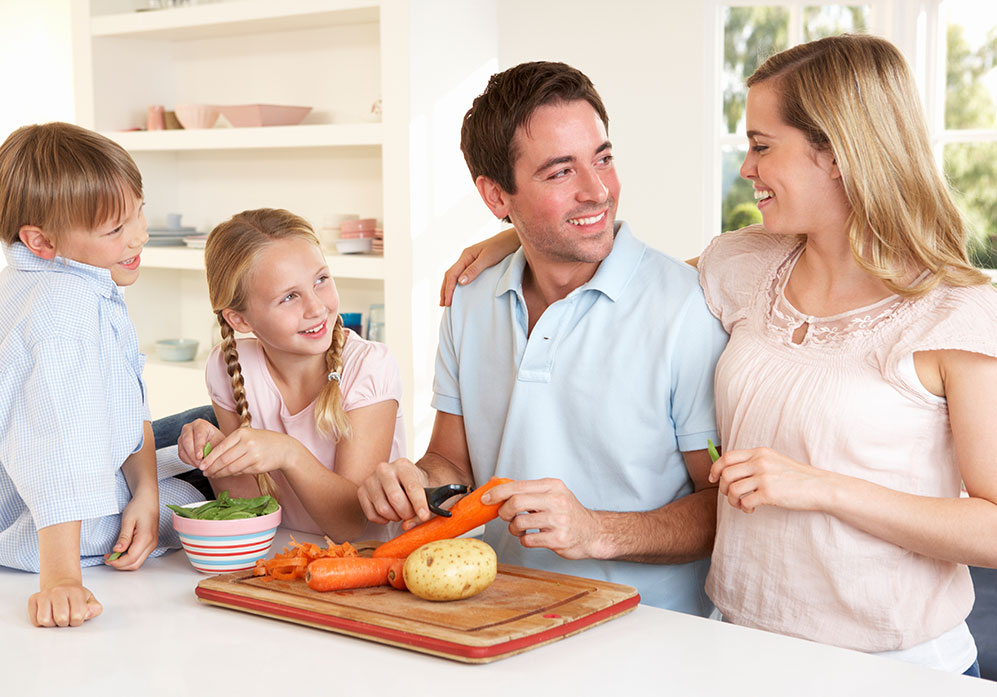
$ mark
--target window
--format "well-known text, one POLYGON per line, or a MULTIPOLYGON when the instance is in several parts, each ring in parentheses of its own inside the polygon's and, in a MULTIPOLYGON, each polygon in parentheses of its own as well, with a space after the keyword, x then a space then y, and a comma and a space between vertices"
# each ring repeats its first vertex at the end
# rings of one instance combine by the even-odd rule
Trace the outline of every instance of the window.
POLYGON ((939 27, 943 34, 945 83, 943 108, 939 110, 936 142, 946 175, 955 191, 956 200, 969 221, 972 232, 969 248, 970 255, 976 266, 997 270, 997 5, 963 0, 946 0, 941 7, 939 27))
POLYGON ((799 43, 838 33, 874 33, 893 41, 906 55, 922 93, 938 161, 952 185, 956 199, 971 225, 970 255, 978 266, 997 269, 997 139, 997 5, 973 0, 914 0, 903 3, 880 0, 829 3, 818 0, 771 1, 759 0, 714 0, 708 8, 715 84, 710 141, 713 156, 707 168, 709 199, 717 203, 707 237, 760 220, 750 184, 738 175, 747 147, 744 126, 745 80, 768 55, 799 43))

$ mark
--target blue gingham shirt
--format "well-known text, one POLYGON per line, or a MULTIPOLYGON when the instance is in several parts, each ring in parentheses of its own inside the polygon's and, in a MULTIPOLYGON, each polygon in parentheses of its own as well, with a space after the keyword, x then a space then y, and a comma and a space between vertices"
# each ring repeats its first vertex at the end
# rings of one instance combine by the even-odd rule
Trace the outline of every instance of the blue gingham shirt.
MULTIPOLYGON (((37 529, 61 523, 81 520, 81 565, 97 565, 114 544, 120 531, 120 513, 131 497, 121 467, 125 459, 143 445, 143 422, 150 419, 142 376, 145 358, 139 350, 135 329, 129 318, 121 289, 113 282, 110 271, 58 257, 53 260, 41 260, 19 242, 5 248, 8 266, 0 272, 0 565, 32 571, 39 570, 37 529)), ((200 499, 185 482, 173 480, 161 483, 160 500, 186 502, 200 499)), ((159 554, 179 544, 165 511, 161 514, 159 554)))

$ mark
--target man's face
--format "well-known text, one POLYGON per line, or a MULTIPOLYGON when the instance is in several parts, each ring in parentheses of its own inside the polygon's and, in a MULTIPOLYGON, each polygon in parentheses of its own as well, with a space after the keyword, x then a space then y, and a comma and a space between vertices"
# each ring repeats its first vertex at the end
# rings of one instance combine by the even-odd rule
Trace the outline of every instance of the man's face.
POLYGON ((620 187, 613 161, 612 150, 604 124, 590 104, 582 100, 539 107, 528 122, 517 130, 513 145, 518 155, 514 168, 517 194, 502 193, 507 214, 516 228, 530 262, 601 262, 612 250, 615 218, 620 187))

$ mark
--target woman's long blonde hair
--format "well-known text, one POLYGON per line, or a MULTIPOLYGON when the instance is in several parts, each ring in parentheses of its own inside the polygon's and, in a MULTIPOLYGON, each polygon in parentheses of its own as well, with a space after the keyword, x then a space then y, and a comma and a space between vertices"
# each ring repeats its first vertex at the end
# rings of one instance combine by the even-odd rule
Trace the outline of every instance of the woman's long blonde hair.
MULTIPOLYGON (((235 331, 222 315, 225 308, 240 312, 245 310, 257 259, 268 246, 287 239, 303 239, 318 246, 319 242, 313 230, 305 220, 283 209, 256 209, 242 212, 215 227, 210 233, 205 250, 205 262, 210 301, 221 330, 223 354, 232 385, 236 408, 242 426, 249 427, 252 421, 237 352, 235 331)), ((330 378, 319 393, 315 410, 317 430, 335 440, 351 437, 352 432, 349 419, 342 406, 342 395, 339 380, 330 378)), ((341 376, 343 371, 342 352, 345 340, 342 318, 337 317, 330 346, 326 354, 326 366, 330 375, 341 376)), ((278 495, 276 484, 268 473, 255 475, 262 494, 278 495)))
POLYGON ((866 35, 838 35, 799 45, 768 58, 746 82, 749 87, 768 81, 779 94, 784 122, 802 131, 814 147, 833 152, 852 211, 848 222, 850 245, 857 263, 897 294, 917 298, 943 282, 955 286, 969 286, 990 282, 987 276, 973 267, 967 256, 967 225, 954 203, 932 153, 923 111, 912 76, 901 53, 889 41, 866 35), (927 276, 910 286, 910 273, 928 269, 927 276))

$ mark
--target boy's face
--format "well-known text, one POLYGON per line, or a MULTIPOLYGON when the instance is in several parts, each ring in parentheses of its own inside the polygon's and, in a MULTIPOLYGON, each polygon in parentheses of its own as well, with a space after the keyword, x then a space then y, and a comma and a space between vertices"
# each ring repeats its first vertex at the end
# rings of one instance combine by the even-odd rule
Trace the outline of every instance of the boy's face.
POLYGON ((110 270, 113 281, 119 286, 129 286, 138 279, 141 251, 148 239, 142 200, 132 195, 121 220, 111 220, 93 230, 79 229, 69 231, 56 244, 57 254, 65 258, 93 266, 110 270))

